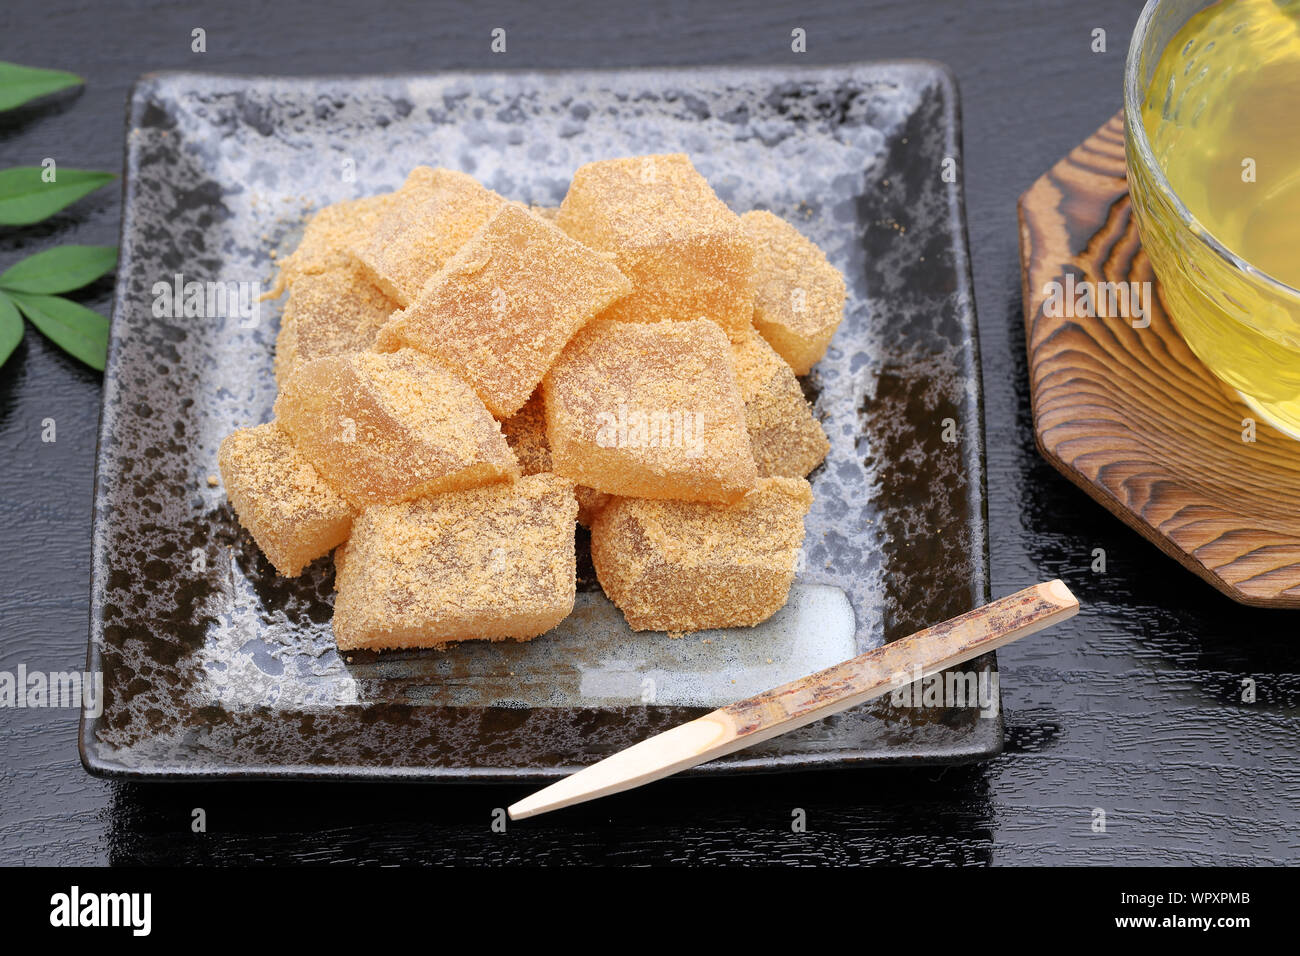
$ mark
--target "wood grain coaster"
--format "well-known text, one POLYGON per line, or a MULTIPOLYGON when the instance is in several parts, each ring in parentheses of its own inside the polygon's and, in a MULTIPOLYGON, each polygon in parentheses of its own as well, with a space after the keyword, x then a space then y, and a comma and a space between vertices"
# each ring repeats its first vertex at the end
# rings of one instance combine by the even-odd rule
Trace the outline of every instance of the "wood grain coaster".
POLYGON ((1150 327, 1134 328, 1130 318, 1081 318, 1045 315, 1049 283, 1068 281, 1155 281, 1131 213, 1125 170, 1123 119, 1118 114, 1037 180, 1018 200, 1025 323, 1032 410, 1038 448, 1051 464, 1159 548, 1236 601, 1264 607, 1300 607, 1300 444, 1259 420, 1253 442, 1243 440, 1254 414, 1192 354, 1174 327, 1157 294, 1151 296, 1150 327))

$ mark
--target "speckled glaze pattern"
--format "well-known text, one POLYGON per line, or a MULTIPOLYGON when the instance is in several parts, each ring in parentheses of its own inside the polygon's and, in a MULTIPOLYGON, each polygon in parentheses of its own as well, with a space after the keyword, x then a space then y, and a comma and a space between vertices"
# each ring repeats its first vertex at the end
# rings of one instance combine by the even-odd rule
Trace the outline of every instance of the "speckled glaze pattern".
MULTIPOLYGON (((851 606, 859 652, 959 613, 988 599, 982 417, 977 344, 960 184, 941 175, 946 157, 961 167, 955 83, 938 64, 903 61, 803 70, 702 69, 569 73, 466 74, 322 80, 162 74, 142 77, 130 101, 122 241, 97 462, 89 667, 105 672, 105 712, 82 721, 81 750, 87 767, 104 774, 535 779, 563 774, 700 713, 700 707, 613 704, 608 683, 583 707, 570 694, 539 707, 533 689, 574 669, 569 656, 538 647, 495 664, 480 653, 337 654, 331 632, 332 564, 320 560, 296 580, 279 578, 239 526, 214 476, 218 443, 231 429, 268 420, 275 392, 271 360, 281 302, 264 302, 258 315, 157 317, 154 286, 174 279, 271 284, 274 251, 291 251, 312 208, 397 187, 414 164, 459 167, 511 199, 557 205, 576 166, 595 158, 685 150, 733 210, 767 208, 789 219, 821 246, 849 281, 847 318, 805 386, 833 442, 826 462, 811 476, 816 494, 798 582, 843 591, 851 606), (473 691, 449 696, 438 688, 468 681, 473 691)), ((960 761, 991 755, 1001 746, 1002 721, 972 708, 894 708, 887 698, 700 768, 696 772, 791 769, 863 762, 960 761)), ((714 679, 701 704, 747 659, 742 629, 698 662, 714 679)), ((593 659, 633 638, 595 612, 585 634, 593 659)), ((580 533, 580 590, 596 590, 580 533)), ((972 666, 995 668, 991 655, 972 666)))

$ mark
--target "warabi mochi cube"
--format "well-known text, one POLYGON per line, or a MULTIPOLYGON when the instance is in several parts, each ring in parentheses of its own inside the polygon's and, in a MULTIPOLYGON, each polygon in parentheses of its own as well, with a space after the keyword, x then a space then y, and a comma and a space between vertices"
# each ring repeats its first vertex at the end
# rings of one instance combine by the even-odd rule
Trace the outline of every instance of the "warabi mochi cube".
POLYGON ((552 472, 551 454, 546 432, 545 406, 543 397, 539 389, 518 412, 501 422, 502 431, 521 468, 524 475, 552 472))
POLYGON ((277 383, 283 385, 296 367, 314 359, 354 351, 367 351, 373 347, 381 328, 397 306, 353 264, 330 268, 318 274, 303 275, 296 280, 285 306, 276 345, 275 372, 277 383))
POLYGON ((563 230, 590 247, 609 254, 633 285, 633 292, 616 303, 601 317, 627 321, 691 320, 704 317, 714 320, 733 338, 750 327, 753 313, 754 250, 737 217, 718 197, 684 154, 666 154, 597 161, 578 168, 559 211, 558 224, 563 230))
POLYGON ((353 253, 377 285, 403 308, 414 301, 428 280, 506 203, 505 199, 462 172, 439 168, 417 167, 409 175, 389 210, 368 235, 353 245, 353 253))
POLYGON ((734 501, 753 486, 758 477, 744 420, 744 408, 732 368, 729 341, 716 324, 707 320, 634 324, 597 318, 579 332, 547 374, 544 385, 548 437, 555 471, 589 487, 614 495, 699 501, 734 501))
POLYGON ((334 588, 337 592, 338 581, 342 573, 342 569, 346 559, 347 543, 345 542, 335 548, 333 555, 333 560, 335 569, 334 588))
MULTIPOLYGON (((525 475, 552 472, 552 462, 547 434, 544 399, 540 390, 517 413, 501 423, 503 432, 525 475)), ((574 490, 578 503, 578 522, 589 528, 595 516, 612 497, 583 485, 577 485, 574 490)))
POLYGON ((813 501, 810 487, 803 478, 763 477, 753 491, 736 503, 728 505, 674 501, 615 498, 597 517, 592 527, 591 554, 600 585, 634 630, 696 631, 710 628, 752 626, 765 620, 786 604, 804 535, 803 520, 813 501))
POLYGON ((274 405, 278 421, 325 479, 357 506, 396 502, 426 494, 455 490, 517 477, 520 471, 499 426, 466 383, 431 359, 409 348, 386 354, 358 352, 326 357, 302 365, 289 377, 274 405))
POLYGON ((343 561, 337 563, 337 593, 333 626, 339 649, 433 647, 460 640, 529 639, 550 630, 573 610, 576 578, 574 528, 577 506, 571 482, 552 474, 526 476, 515 482, 423 497, 405 503, 367 508, 357 520, 343 561))
POLYGON ((577 520, 585 527, 590 528, 596 517, 609 502, 613 500, 613 496, 584 485, 575 485, 575 494, 578 504, 577 520))
POLYGON ((829 441, 819 421, 814 417, 798 381, 790 367, 758 333, 751 331, 740 341, 732 344, 733 364, 741 397, 745 404, 745 418, 753 454, 760 476, 806 477, 824 458, 829 449, 829 441))
POLYGON ((275 295, 292 286, 301 276, 318 274, 330 269, 348 265, 352 262, 351 247, 367 239, 395 201, 395 193, 386 193, 375 196, 340 202, 322 207, 307 222, 303 236, 295 250, 281 261, 275 295))
POLYGON ((789 223, 767 211, 752 211, 739 217, 756 251, 756 279, 753 325, 786 361, 797 375, 806 375, 823 356, 843 317, 847 289, 842 274, 829 263, 821 249, 789 223))
POLYGON ((379 337, 381 350, 408 345, 434 356, 464 377, 497 418, 509 417, 525 404, 569 339, 596 314, 630 291, 631 285, 613 264, 514 202, 505 206, 446 263, 411 306, 393 316, 379 337))
POLYGON ((324 481, 307 459, 295 449, 288 435, 273 421, 256 427, 237 430, 222 441, 217 458, 227 496, 240 520, 278 572, 287 577, 297 576, 308 563, 329 552, 348 538, 356 510, 324 481))

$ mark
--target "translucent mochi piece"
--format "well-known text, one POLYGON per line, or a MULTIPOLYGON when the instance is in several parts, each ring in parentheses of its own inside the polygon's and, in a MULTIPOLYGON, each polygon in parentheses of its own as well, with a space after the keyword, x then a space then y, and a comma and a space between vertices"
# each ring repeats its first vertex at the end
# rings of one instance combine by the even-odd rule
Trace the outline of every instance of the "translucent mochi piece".
POLYGON ((349 503, 324 482, 310 462, 297 451, 287 435, 274 421, 254 428, 241 429, 227 436, 220 444, 218 462, 226 493, 240 520, 278 572, 287 577, 297 576, 308 563, 334 549, 348 538, 355 512, 349 503))
POLYGON ((706 320, 645 324, 596 319, 579 332, 547 374, 544 385, 548 435, 555 472, 608 494, 636 497, 728 502, 740 498, 758 479, 744 420, 744 408, 732 369, 729 342, 716 323, 706 320))
POLYGON ((293 253, 281 260, 279 279, 275 295, 294 284, 299 277, 322 273, 329 269, 347 265, 351 260, 350 247, 367 239, 393 204, 395 193, 385 194, 332 204, 321 208, 307 222, 302 239, 293 253))
POLYGON ((559 211, 558 224, 565 232, 594 249, 611 254, 616 265, 633 282, 633 292, 613 305, 603 317, 627 321, 690 320, 706 316, 734 337, 751 326, 753 308, 754 251, 737 217, 717 196, 683 153, 598 161, 579 167, 559 211))
POLYGON ((515 482, 420 498, 406 503, 367 508, 356 521, 343 561, 338 563, 334 631, 339 649, 433 647, 460 640, 530 639, 551 629, 572 611, 575 597, 574 523, 577 509, 571 481, 546 474, 525 477, 515 482))
POLYGON ((551 455, 546 433, 545 406, 542 394, 539 390, 517 413, 501 422, 502 430, 510 447, 517 459, 524 475, 538 474, 552 471, 551 455))
POLYGON ((585 527, 590 528, 596 517, 613 498, 613 496, 582 485, 575 485, 575 494, 578 504, 578 522, 585 527))
POLYGON ((519 476, 518 466, 498 425, 466 383, 421 353, 406 348, 395 353, 352 353, 318 359, 299 367, 287 380, 274 406, 277 419, 299 448, 330 484, 357 506, 396 502, 427 494, 461 489, 519 476))
MULTIPOLYGON (((525 475, 538 474, 552 471, 552 462, 546 428, 544 398, 539 390, 519 412, 502 422, 502 430, 525 475)), ((574 490, 578 503, 578 522, 589 528, 596 514, 611 500, 611 496, 579 484, 574 490)))
POLYGON ((389 211, 367 236, 353 246, 355 256, 378 286, 402 308, 415 301, 426 282, 507 202, 504 198, 482 186, 471 176, 454 170, 417 167, 409 175, 389 211))
POLYGON ((283 385, 298 366, 318 358, 354 351, 366 351, 373 348, 380 329, 397 306, 353 264, 331 268, 317 274, 303 275, 296 280, 286 303, 276 344, 275 371, 277 383, 283 385))
POLYGON ((631 629, 687 632, 712 628, 755 625, 765 620, 786 604, 804 534, 803 519, 812 504, 811 488, 804 479, 764 478, 746 497, 731 505, 616 498, 598 515, 592 528, 591 554, 602 590, 623 612, 631 629))
POLYGON ((745 408, 746 425, 759 476, 806 477, 826 456, 830 444, 820 422, 814 417, 798 381, 790 367, 760 335, 751 331, 743 340, 732 345, 732 356, 738 385, 745 408))
POLYGON ((493 414, 500 418, 511 416, 525 404, 569 339, 596 314, 631 290, 631 284, 611 263, 518 204, 509 204, 501 210, 445 264, 410 307, 394 316, 382 332, 379 347, 385 349, 408 345, 432 355, 465 377, 493 414))
POLYGON ((766 211, 752 211, 739 218, 756 251, 756 279, 753 325, 792 368, 796 375, 805 375, 822 358, 843 317, 846 289, 842 274, 828 262, 822 250, 786 221, 766 211))

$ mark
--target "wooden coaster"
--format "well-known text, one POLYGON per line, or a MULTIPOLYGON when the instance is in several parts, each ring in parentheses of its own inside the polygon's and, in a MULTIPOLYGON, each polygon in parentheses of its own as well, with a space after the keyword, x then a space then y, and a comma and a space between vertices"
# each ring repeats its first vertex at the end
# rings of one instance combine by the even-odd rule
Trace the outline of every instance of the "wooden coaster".
POLYGON ((1149 327, 1135 329, 1130 318, 1064 318, 1049 296, 1049 283, 1110 282, 1155 281, 1131 214, 1126 178, 1122 115, 1117 115, 1035 182, 1019 201, 1024 308, 1032 409, 1038 448, 1050 463, 1154 544, 1235 600, 1254 606, 1300 607, 1300 444, 1262 422, 1193 355, 1173 326, 1157 295, 1150 296, 1149 327))

